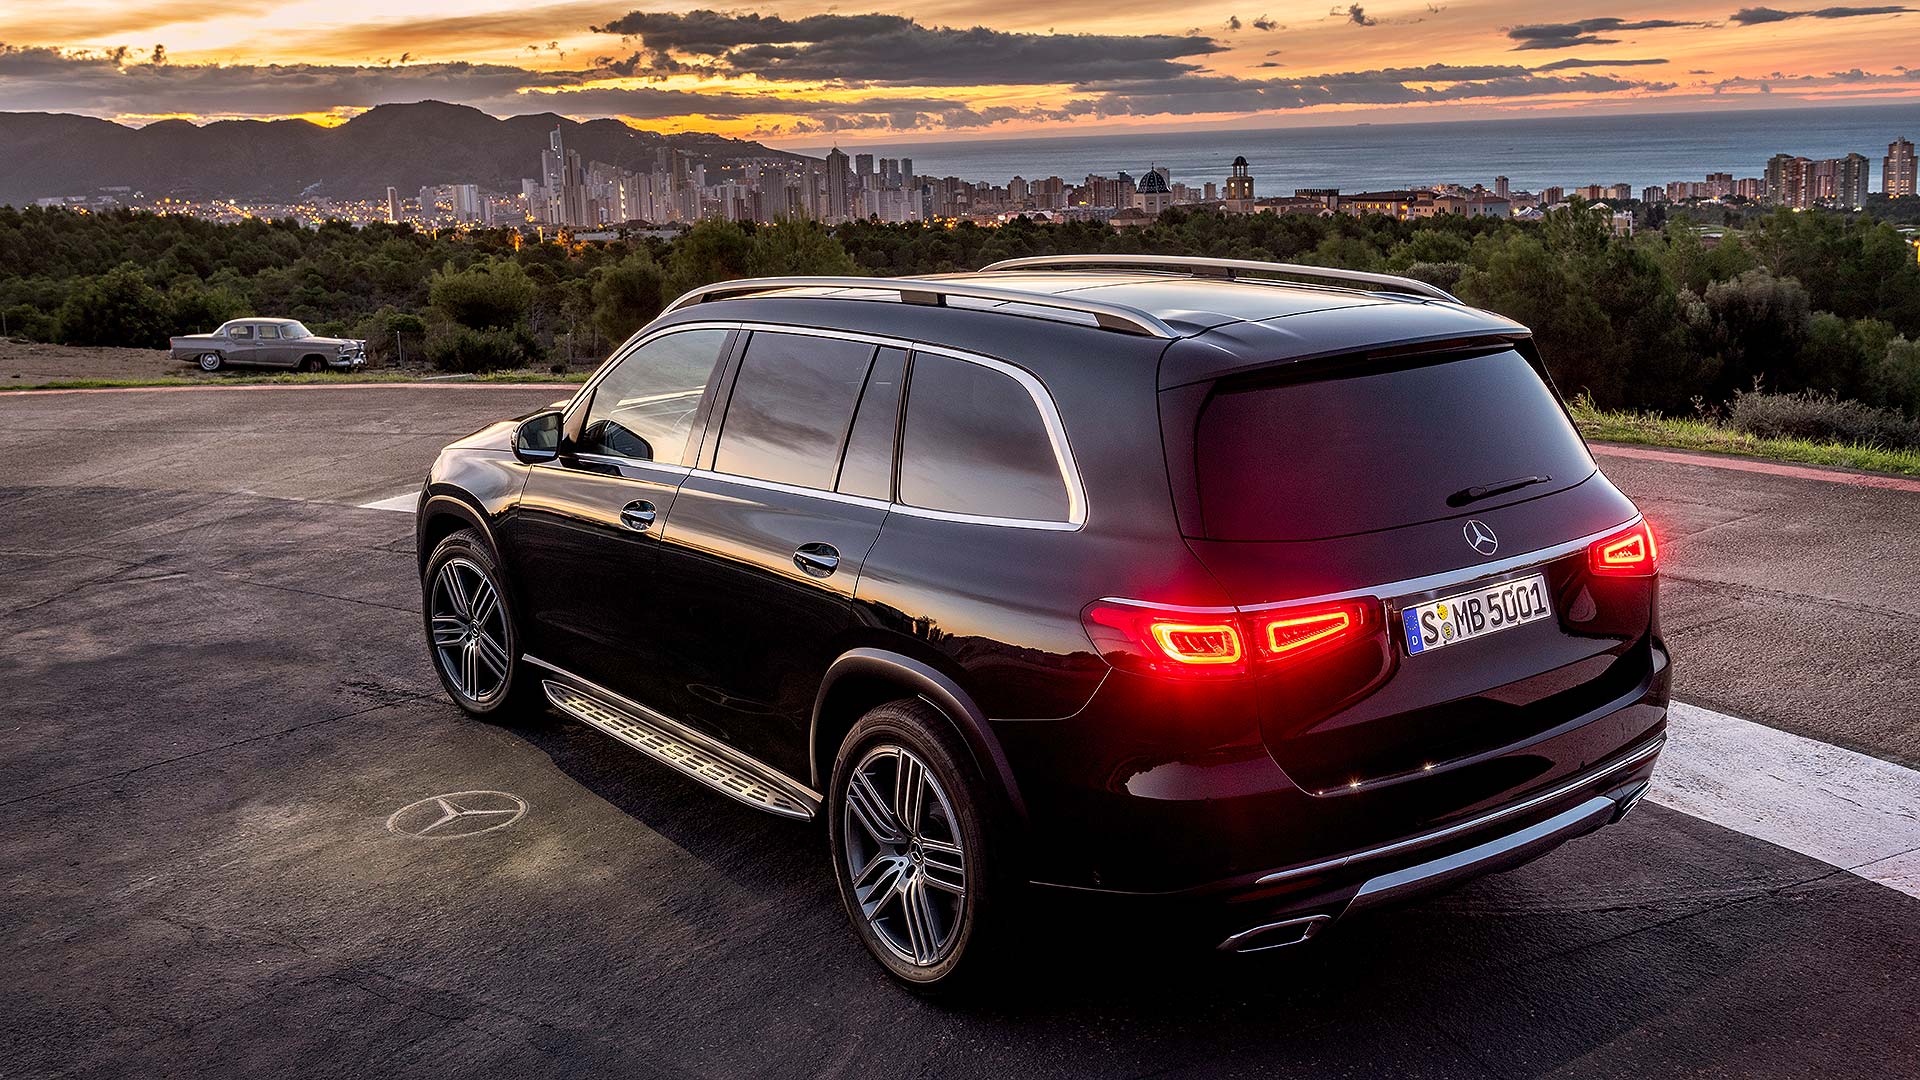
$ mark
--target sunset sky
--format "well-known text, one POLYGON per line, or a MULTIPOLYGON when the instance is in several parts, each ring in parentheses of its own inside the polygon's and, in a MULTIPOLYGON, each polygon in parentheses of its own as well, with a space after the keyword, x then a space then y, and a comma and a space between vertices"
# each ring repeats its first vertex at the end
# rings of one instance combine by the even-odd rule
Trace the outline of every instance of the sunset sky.
POLYGON ((1889 101, 1919 96, 1920 11, 1908 5, 1741 7, 1729 2, 1623 3, 1594 15, 1560 6, 1445 0, 1334 6, 1278 0, 1262 8, 1222 2, 1180 7, 1155 0, 928 1, 900 17, 872 4, 767 3, 748 9, 633 6, 629 3, 469 0, 455 16, 442 0, 201 0, 197 3, 0 0, 0 110, 78 112, 120 120, 304 117, 334 123, 380 103, 434 99, 469 104, 498 115, 551 111, 579 118, 614 116, 655 130, 709 130, 789 144, 817 144, 824 133, 851 142, 910 133, 918 139, 1112 130, 1485 117, 1575 110, 1656 111, 1889 101))

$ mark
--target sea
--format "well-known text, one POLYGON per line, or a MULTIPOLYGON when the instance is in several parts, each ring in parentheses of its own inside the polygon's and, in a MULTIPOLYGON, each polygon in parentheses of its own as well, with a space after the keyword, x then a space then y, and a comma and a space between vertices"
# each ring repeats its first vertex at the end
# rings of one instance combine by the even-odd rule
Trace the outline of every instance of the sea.
MULTIPOLYGON (((1920 103, 1909 104, 1628 115, 1559 115, 1535 118, 1064 136, 843 145, 845 152, 913 158, 915 173, 1003 183, 1016 175, 1032 180, 1056 175, 1076 184, 1089 174, 1141 173, 1155 166, 1167 167, 1174 181, 1195 185, 1223 181, 1235 156, 1247 157, 1259 197, 1290 194, 1297 188, 1337 187, 1347 191, 1380 190, 1437 183, 1492 184, 1495 176, 1506 175, 1516 191, 1628 182, 1635 190, 1673 180, 1701 181, 1708 172, 1729 172, 1737 178, 1762 176, 1769 156, 1783 152, 1819 159, 1859 152, 1871 161, 1872 191, 1880 190, 1881 158, 1897 136, 1920 141, 1920 103)), ((804 153, 821 155, 828 147, 809 148, 804 153)))

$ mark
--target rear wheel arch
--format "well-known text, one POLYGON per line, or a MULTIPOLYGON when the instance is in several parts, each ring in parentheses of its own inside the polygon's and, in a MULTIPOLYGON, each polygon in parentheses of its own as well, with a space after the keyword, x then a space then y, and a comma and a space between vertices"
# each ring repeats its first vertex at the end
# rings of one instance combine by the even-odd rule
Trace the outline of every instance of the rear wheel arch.
POLYGON ((890 650, 862 646, 843 653, 829 667, 816 696, 810 728, 809 751, 811 782, 816 789, 824 790, 841 742, 863 715, 878 705, 903 698, 918 698, 933 707, 953 728, 968 749, 980 776, 1018 818, 1026 818, 1025 806, 1007 760, 985 716, 966 691, 945 674, 923 662, 890 650))

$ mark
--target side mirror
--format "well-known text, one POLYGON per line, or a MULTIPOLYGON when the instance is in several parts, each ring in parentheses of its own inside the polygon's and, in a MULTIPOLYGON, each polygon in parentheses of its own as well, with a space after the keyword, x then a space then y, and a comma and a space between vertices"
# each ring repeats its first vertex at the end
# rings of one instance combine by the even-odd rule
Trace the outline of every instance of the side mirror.
POLYGON ((513 438, 513 452, 520 461, 530 464, 554 460, 557 456, 562 432, 563 414, 560 410, 550 410, 534 414, 521 422, 515 430, 513 438))

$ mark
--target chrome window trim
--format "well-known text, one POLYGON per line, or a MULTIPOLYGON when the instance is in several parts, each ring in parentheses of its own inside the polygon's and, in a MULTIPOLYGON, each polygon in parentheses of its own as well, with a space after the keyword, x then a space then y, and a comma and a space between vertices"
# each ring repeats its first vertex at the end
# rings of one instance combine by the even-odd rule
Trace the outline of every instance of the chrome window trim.
POLYGON ((626 468, 653 469, 683 477, 693 471, 687 466, 671 463, 593 453, 577 453, 571 456, 577 460, 626 468))
MULTIPOLYGON (((831 338, 938 355, 989 368, 1010 377, 1025 389, 1043 421, 1057 468, 1068 494, 1068 511, 1066 520, 1012 518, 978 515, 934 509, 704 469, 691 469, 692 475, 865 506, 880 507, 909 516, 985 526, 1056 531, 1076 531, 1084 527, 1086 516, 1086 494, 1058 408, 1042 383, 1031 372, 1006 361, 953 348, 865 332, 753 322, 725 323, 728 329, 831 338)), ((715 326, 720 324, 682 324, 715 326)), ((911 375, 907 387, 911 394, 911 375)))

